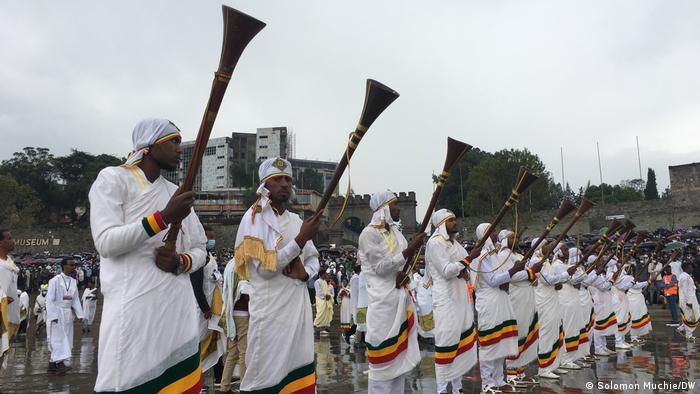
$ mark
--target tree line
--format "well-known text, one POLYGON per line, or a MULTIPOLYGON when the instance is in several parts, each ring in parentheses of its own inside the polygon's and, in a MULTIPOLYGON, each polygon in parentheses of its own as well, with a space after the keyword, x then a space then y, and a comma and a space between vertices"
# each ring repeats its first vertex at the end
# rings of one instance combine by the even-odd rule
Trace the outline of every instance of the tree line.
MULTIPOLYGON (((556 183, 539 157, 526 149, 505 149, 492 153, 473 148, 454 167, 441 195, 438 206, 450 209, 458 216, 479 216, 495 214, 509 195, 514 184, 520 167, 525 167, 541 177, 520 198, 520 211, 529 212, 556 208, 565 197, 578 202, 584 196, 596 203, 613 203, 655 199, 659 198, 654 170, 649 168, 646 182, 639 180, 624 181, 617 185, 587 185, 574 192, 568 184, 556 183)), ((89 189, 100 170, 108 166, 120 165, 126 159, 106 154, 95 155, 74 149, 66 156, 55 156, 45 147, 25 147, 22 151, 14 153, 12 158, 0 162, 0 226, 14 228, 35 223, 39 224, 69 222, 86 224, 87 218, 89 189)), ((234 179, 234 187, 242 187, 249 191, 245 197, 252 203, 255 199, 255 191, 259 182, 256 163, 233 163, 229 169, 234 179)), ((295 173, 296 188, 314 190, 323 194, 323 176, 313 169, 303 169, 295 173)), ((434 174, 433 183, 438 180, 434 174)))

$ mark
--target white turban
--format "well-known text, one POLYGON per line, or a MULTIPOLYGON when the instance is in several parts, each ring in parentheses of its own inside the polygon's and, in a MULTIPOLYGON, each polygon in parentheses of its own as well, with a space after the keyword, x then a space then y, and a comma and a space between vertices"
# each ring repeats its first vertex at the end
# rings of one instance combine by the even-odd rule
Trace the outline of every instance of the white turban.
POLYGON ((291 163, 285 159, 281 158, 271 158, 262 162, 259 167, 258 174, 259 172, 260 185, 256 192, 259 195, 264 199, 269 198, 269 192, 265 186, 265 182, 270 179, 277 176, 289 176, 291 179, 293 174, 291 163))
POLYGON ((501 247, 506 248, 508 247, 508 237, 515 234, 511 231, 506 229, 502 229, 498 234, 498 240, 501 244, 501 247))
MULTIPOLYGON (((490 225, 489 223, 483 223, 478 225, 475 232, 476 234, 477 242, 485 235, 486 231, 490 225)), ((486 239, 482 252, 486 252, 494 248, 493 242, 491 241, 490 237, 486 239)))
POLYGON ((390 203, 397 200, 396 194, 391 191, 388 190, 375 193, 371 196, 370 203, 370 209, 374 212, 370 224, 371 226, 383 226, 386 224, 392 225, 394 222, 391 216, 389 206, 390 203))
POLYGON ((166 119, 156 118, 147 118, 140 121, 133 129, 132 136, 133 150, 129 154, 125 166, 132 167, 138 164, 148 152, 150 146, 175 138, 180 136, 180 130, 170 121, 166 119))
MULTIPOLYGON (((540 257, 542 256, 542 248, 547 244, 547 240, 545 238, 538 246, 536 250, 535 250, 533 254, 540 257)), ((539 238, 540 237, 536 237, 531 240, 531 247, 532 247, 538 242, 539 238)))
POLYGON ((438 235, 442 236, 446 240, 450 240, 450 236, 447 231, 445 223, 448 219, 456 217, 454 213, 447 209, 441 209, 434 212, 431 218, 431 223, 434 229, 433 236, 432 234, 431 238, 438 235))

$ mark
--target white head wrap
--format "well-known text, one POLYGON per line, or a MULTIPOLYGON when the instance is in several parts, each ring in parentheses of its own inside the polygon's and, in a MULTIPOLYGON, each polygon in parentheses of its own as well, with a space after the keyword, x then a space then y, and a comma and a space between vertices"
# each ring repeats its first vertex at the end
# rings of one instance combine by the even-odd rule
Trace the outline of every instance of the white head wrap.
POLYGON ((260 185, 256 192, 261 198, 260 202, 262 206, 265 206, 270 193, 265 186, 265 182, 270 179, 277 176, 287 176, 293 179, 293 172, 291 163, 287 160, 282 158, 271 158, 262 162, 259 167, 258 173, 260 181, 260 185))
POLYGON ((446 228, 446 221, 451 218, 456 218, 455 214, 451 211, 447 209, 441 209, 434 212, 431 218, 431 223, 434 228, 434 231, 431 238, 437 236, 437 235, 442 236, 446 240, 450 240, 450 236, 446 228))
POLYGON ((395 224, 390 214, 389 203, 398 199, 392 191, 387 190, 375 193, 371 196, 370 203, 370 208, 373 212, 373 215, 371 219, 370 225, 375 226, 384 226, 385 223, 390 225, 395 224))
POLYGON ((508 246, 508 237, 515 234, 511 231, 506 229, 502 229, 498 234, 498 240, 501 244, 502 249, 503 248, 507 248, 508 246))
MULTIPOLYGON (((490 225, 489 223, 482 223, 477 226, 475 233, 476 233, 477 242, 485 235, 486 231, 490 225)), ((490 237, 488 238, 487 238, 482 249, 482 253, 490 250, 494 248, 494 246, 492 241, 490 237)))
POLYGON ((132 134, 133 151, 129 153, 128 159, 124 165, 130 167, 138 164, 148 152, 149 148, 154 144, 161 143, 173 138, 180 136, 180 131, 170 120, 159 118, 147 118, 140 121, 134 128, 132 134))

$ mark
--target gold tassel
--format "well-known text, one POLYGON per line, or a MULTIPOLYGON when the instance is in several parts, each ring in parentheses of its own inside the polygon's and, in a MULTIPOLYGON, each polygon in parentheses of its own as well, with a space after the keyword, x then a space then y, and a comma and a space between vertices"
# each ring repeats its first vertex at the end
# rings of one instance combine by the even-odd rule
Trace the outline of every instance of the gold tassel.
POLYGON ((269 251, 265 249, 263 241, 257 238, 245 236, 242 243, 235 249, 234 257, 236 265, 235 268, 237 274, 243 279, 249 279, 249 274, 248 263, 254 259, 258 260, 263 268, 269 271, 275 271, 277 267, 276 256, 276 250, 269 251))

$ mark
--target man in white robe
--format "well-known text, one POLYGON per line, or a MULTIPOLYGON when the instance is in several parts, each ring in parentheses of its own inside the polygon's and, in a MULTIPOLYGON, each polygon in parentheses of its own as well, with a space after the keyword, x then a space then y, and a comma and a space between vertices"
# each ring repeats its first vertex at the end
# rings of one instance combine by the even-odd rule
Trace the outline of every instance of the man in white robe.
POLYGON ((435 368, 438 394, 447 393, 447 385, 451 384, 453 393, 461 391, 462 387, 461 378, 477 363, 476 334, 472 305, 467 290, 469 274, 468 267, 471 260, 469 254, 454 238, 458 231, 458 227, 455 215, 447 209, 441 209, 432 214, 431 221, 434 231, 426 245, 426 264, 429 274, 433 280, 433 313, 435 321, 435 368))
POLYGON ((696 286, 692 277, 693 267, 691 263, 687 262, 682 264, 682 272, 679 279, 679 306, 681 318, 681 324, 676 330, 684 336, 688 341, 694 341, 693 332, 700 323, 700 308, 697 297, 696 286))
POLYGON ((83 293, 82 300, 82 306, 84 314, 83 325, 83 333, 89 333, 95 316, 97 303, 97 290, 91 280, 88 281, 87 285, 83 293))
MULTIPOLYGON (((613 306, 610 290, 612 283, 611 281, 612 275, 607 275, 603 270, 604 266, 597 270, 598 277, 590 288, 594 306, 595 319, 596 319, 593 332, 593 341, 596 356, 610 356, 615 354, 615 352, 607 348, 606 340, 606 336, 614 335, 617 330, 617 320, 613 306)), ((589 256, 589 264, 593 264, 596 260, 596 256, 589 256)))
POLYGON ((434 338, 434 333, 435 323, 433 309, 433 282, 432 277, 421 268, 419 272, 414 275, 410 286, 416 301, 416 310, 418 325, 418 335, 419 339, 424 338, 434 338))
POLYGON ((244 214, 236 236, 235 253, 236 272, 244 279, 249 280, 252 290, 249 305, 250 316, 246 360, 246 372, 241 383, 241 393, 265 389, 271 392, 298 390, 314 391, 316 382, 314 355, 313 320, 311 305, 306 285, 309 278, 316 275, 320 267, 317 250, 311 240, 318 230, 321 211, 303 223, 299 216, 287 210, 286 206, 292 194, 292 166, 286 159, 272 158, 261 163, 259 169, 260 186, 257 190, 258 200, 244 214))
POLYGON ((66 363, 70 364, 71 352, 73 341, 73 310, 78 318, 82 320, 84 316, 79 294, 77 281, 70 276, 75 268, 75 260, 67 258, 61 261, 62 272, 50 280, 46 299, 47 321, 47 338, 51 354, 48 372, 64 373, 68 367, 66 363))
POLYGON ((567 271, 571 269, 573 272, 569 280, 561 283, 561 287, 557 290, 564 332, 564 346, 560 349, 561 369, 577 370, 582 367, 575 363, 579 358, 581 353, 579 350, 581 343, 582 328, 588 323, 588 315, 584 317, 584 314, 579 293, 580 284, 588 277, 583 268, 576 266, 580 258, 578 248, 569 248, 565 255, 556 259, 554 263, 560 271, 567 271))
MULTIPOLYGON (((554 265, 546 259, 537 279, 536 296, 536 304, 540 325, 538 348, 538 376, 547 379, 558 379, 560 374, 564 374, 567 372, 559 368, 561 360, 560 350, 564 345, 564 331, 560 306, 556 288, 569 279, 570 275, 562 264, 556 264, 557 260, 563 256, 561 252, 561 245, 557 245, 553 253, 554 265)), ((541 252, 549 245, 544 244, 532 257, 538 260, 542 258, 541 252)))
MULTIPOLYGON (((509 288, 509 297, 517 323, 518 331, 518 354, 506 357, 506 367, 507 383, 514 387, 522 387, 522 384, 536 384, 540 382, 534 377, 527 377, 525 371, 527 365, 537 360, 537 347, 539 335, 539 320, 536 308, 535 295, 535 289, 532 285, 536 277, 537 270, 541 264, 536 267, 529 267, 525 270, 517 273, 510 279, 509 288)), ((498 239, 501 245, 498 255, 498 261, 506 261, 505 268, 510 269, 515 263, 523 258, 521 254, 515 251, 515 234, 508 230, 502 230, 498 235, 498 239)))
POLYGON ((251 290, 248 280, 241 280, 235 271, 235 260, 231 259, 226 266, 223 276, 224 276, 223 290, 226 321, 226 334, 228 339, 226 357, 222 374, 220 390, 224 393, 228 392, 231 387, 231 382, 235 367, 238 365, 239 379, 245 375, 246 369, 245 358, 247 350, 247 336, 249 321, 249 302, 251 290))
MULTIPOLYGON (((216 257, 212 254, 215 248, 215 234, 213 228, 207 225, 203 227, 207 238, 207 262, 204 266, 190 274, 193 291, 198 306, 197 310, 199 317, 199 333, 201 364, 203 373, 215 366, 226 350, 226 340, 224 331, 220 324, 221 319, 224 309, 224 304, 221 289, 223 279, 219 271, 216 257)), ((214 368, 214 376, 215 384, 220 382, 222 369, 214 368)))
POLYGON ((35 333, 38 334, 42 326, 45 327, 46 317, 46 310, 45 301, 48 289, 48 284, 42 284, 40 287, 40 292, 35 301, 33 312, 35 316, 35 325, 36 323, 35 333))
POLYGON ((316 302, 315 301, 316 317, 313 324, 315 328, 321 331, 321 335, 327 335, 330 331, 330 324, 333 318, 333 291, 329 284, 329 274, 323 269, 321 269, 318 278, 314 283, 316 302))
MULTIPOLYGON (((525 268, 525 262, 519 261, 509 267, 507 259, 500 260, 497 255, 499 248, 494 245, 497 233, 493 232, 486 240, 478 258, 470 262, 472 272, 470 276, 475 292, 478 327, 477 334, 479 349, 479 357, 482 393, 491 393, 506 385, 504 370, 506 357, 518 356, 518 327, 508 292, 510 280, 519 272, 525 268)), ((485 236, 490 223, 482 223, 476 227, 476 236, 477 242, 485 236)))
POLYGON ((629 333, 631 324, 631 317, 627 292, 633 286, 633 277, 624 271, 628 266, 618 268, 618 262, 614 257, 608 264, 608 271, 613 279, 618 269, 623 270, 616 279, 611 289, 612 301, 613 307, 615 311, 617 322, 617 331, 615 334, 615 347, 619 350, 627 350, 631 349, 631 345, 625 341, 625 336, 629 333))
POLYGON ((415 307, 407 288, 396 289, 397 277, 404 278, 402 270, 407 258, 413 255, 425 238, 425 233, 420 233, 408 243, 395 224, 401 218, 397 198, 393 192, 386 191, 373 194, 370 200, 370 207, 373 213, 370 223, 362 232, 359 238, 358 259, 362 265, 362 275, 366 277, 368 298, 366 343, 369 366, 369 379, 368 390, 369 394, 403 393, 406 374, 421 362, 417 339, 415 307))
POLYGON ((161 176, 161 170, 176 170, 181 152, 179 129, 167 119, 145 119, 137 124, 132 135, 134 150, 122 166, 105 168, 98 175, 90 190, 90 226, 96 249, 101 258, 99 280, 103 301, 99 340, 98 371, 95 392, 120 392, 130 390, 148 392, 167 390, 182 392, 200 392, 202 385, 196 307, 188 272, 196 270, 204 264, 206 255, 204 230, 192 207, 196 195, 192 191, 174 195, 178 187, 161 176), (174 223, 182 223, 174 250, 164 246, 165 228, 174 223))
POLYGON ((0 369, 7 367, 7 359, 6 355, 17 332, 20 322, 20 306, 17 297, 17 284, 19 269, 14 262, 9 254, 14 250, 15 242, 10 231, 5 229, 0 229, 0 369))
POLYGON ((18 296, 20 308, 20 326, 18 330, 18 334, 22 334, 26 333, 26 329, 29 321, 30 310, 29 309, 29 296, 27 292, 22 289, 18 289, 18 296))

